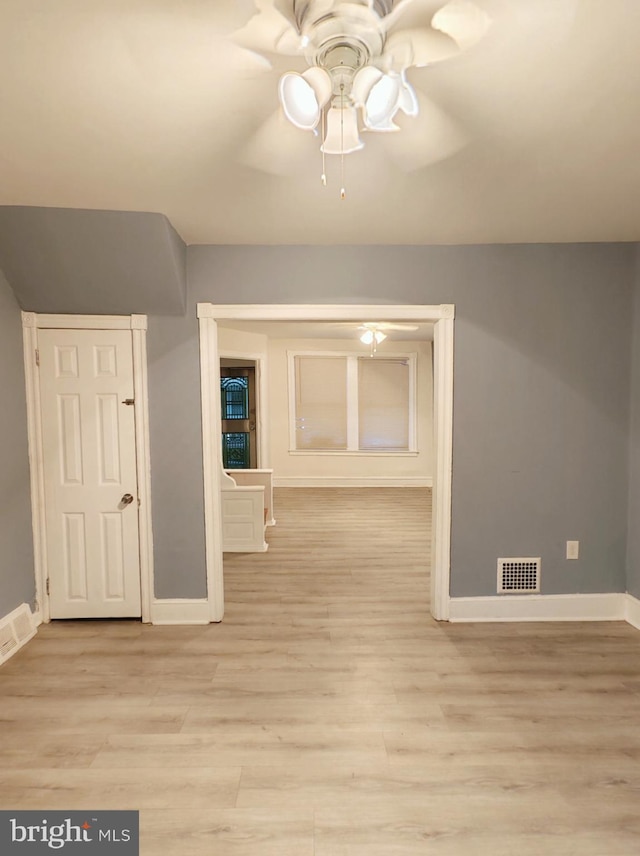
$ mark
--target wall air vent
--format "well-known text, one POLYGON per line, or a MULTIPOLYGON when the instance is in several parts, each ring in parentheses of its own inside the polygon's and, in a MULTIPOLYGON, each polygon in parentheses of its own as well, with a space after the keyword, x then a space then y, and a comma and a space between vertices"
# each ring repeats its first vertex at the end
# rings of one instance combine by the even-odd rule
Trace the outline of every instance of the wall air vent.
POLYGON ((18 647, 18 643, 13 634, 11 626, 8 623, 0 627, 0 662, 2 662, 10 657, 14 650, 18 647))
POLYGON ((30 639, 31 639, 34 634, 35 630, 32 617, 29 610, 24 610, 16 613, 13 622, 13 630, 19 644, 23 644, 30 639))
POLYGON ((35 635, 37 629, 29 606, 25 603, 0 620, 0 663, 5 661, 35 635))
POLYGON ((499 558, 497 564, 497 593, 508 594, 535 593, 540 591, 540 570, 541 558, 520 558, 499 558))

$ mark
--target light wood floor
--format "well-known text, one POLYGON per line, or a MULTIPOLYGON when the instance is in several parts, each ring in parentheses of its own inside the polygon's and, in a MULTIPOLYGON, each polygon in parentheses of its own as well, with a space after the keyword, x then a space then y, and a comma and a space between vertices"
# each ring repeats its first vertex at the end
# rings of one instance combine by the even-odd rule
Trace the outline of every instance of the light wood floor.
POLYGON ((637 856, 640 852, 640 634, 624 623, 456 625, 436 624, 428 616, 429 493, 419 489, 342 490, 277 490, 275 528, 268 531, 270 552, 226 558, 227 613, 223 625, 204 627, 145 627, 133 622, 57 622, 41 628, 36 639, 0 669, 0 809, 141 809, 142 856, 576 856, 637 856))

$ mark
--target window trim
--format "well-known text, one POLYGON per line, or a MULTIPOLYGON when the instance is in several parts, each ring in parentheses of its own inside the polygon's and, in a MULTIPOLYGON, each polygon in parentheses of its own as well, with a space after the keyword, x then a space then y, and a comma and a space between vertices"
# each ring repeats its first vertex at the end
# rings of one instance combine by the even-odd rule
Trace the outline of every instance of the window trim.
POLYGON ((287 350, 289 454, 297 456, 319 455, 326 456, 364 456, 381 457, 418 456, 417 437, 417 367, 418 353, 414 351, 385 353, 378 359, 391 360, 407 360, 409 369, 408 448, 399 450, 387 449, 374 450, 357 448, 359 437, 358 378, 358 360, 367 357, 362 351, 345 350, 327 351, 294 350, 287 350), (347 359, 347 448, 338 450, 324 449, 297 449, 296 444, 296 394, 295 357, 341 357, 347 359))

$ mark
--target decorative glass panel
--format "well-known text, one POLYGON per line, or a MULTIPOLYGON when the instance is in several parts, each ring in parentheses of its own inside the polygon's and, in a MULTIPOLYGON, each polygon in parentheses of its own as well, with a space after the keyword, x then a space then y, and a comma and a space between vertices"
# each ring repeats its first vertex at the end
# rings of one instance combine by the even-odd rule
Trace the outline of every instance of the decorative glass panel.
POLYGON ((222 419, 247 419, 249 415, 248 377, 223 377, 221 380, 221 408, 222 419))
POLYGON ((223 465, 225 469, 230 469, 234 468, 243 469, 249 468, 249 456, 250 452, 249 441, 250 433, 222 433, 223 451, 223 465))

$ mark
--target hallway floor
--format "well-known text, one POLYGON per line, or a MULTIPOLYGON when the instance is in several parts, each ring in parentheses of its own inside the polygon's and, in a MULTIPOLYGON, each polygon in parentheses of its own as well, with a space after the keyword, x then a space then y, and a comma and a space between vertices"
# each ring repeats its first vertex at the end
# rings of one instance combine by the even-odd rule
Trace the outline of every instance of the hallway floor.
POLYGON ((450 625, 433 622, 428 613, 430 492, 422 489, 277 489, 276 527, 268 529, 268 553, 225 556, 227 610, 221 626, 151 627, 125 621, 52 622, 0 670, 0 809, 140 809, 141 856, 636 856, 640 851, 640 633, 624 623, 450 625))

